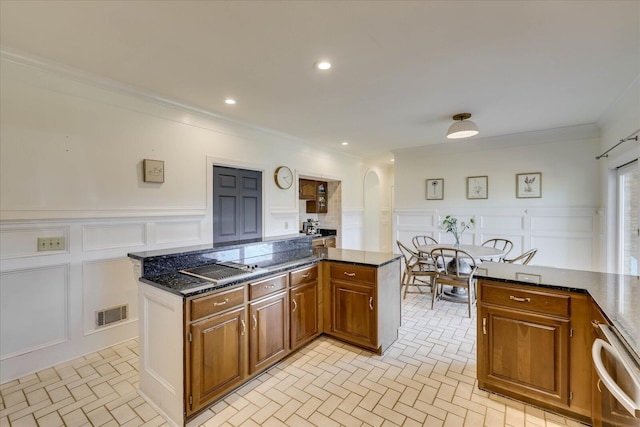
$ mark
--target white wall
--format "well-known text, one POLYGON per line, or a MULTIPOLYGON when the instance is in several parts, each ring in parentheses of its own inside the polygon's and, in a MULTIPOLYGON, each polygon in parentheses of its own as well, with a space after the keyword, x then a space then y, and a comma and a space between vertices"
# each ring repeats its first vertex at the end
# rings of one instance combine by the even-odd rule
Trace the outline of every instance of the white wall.
MULTIPOLYGON (((322 149, 284 135, 233 122, 186 106, 182 106, 79 72, 2 52, 0 79, 0 185, 1 303, 0 383, 136 336, 137 332, 136 280, 126 254, 130 252, 207 243, 211 242, 211 167, 213 163, 241 166, 264 171, 264 235, 271 236, 297 232, 299 220, 297 186, 282 191, 274 185, 273 172, 278 165, 286 165, 296 172, 328 177, 342 181, 343 226, 362 224, 364 165, 361 159, 335 151, 322 149), (94 328, 95 310, 129 303, 131 320, 103 329, 94 328), (143 183, 141 161, 146 158, 165 161, 165 183, 143 183), (51 252, 36 252, 37 237, 66 237, 66 250, 51 252)), ((342 236, 343 247, 361 248, 361 225, 342 236)))
POLYGON ((478 223, 476 228, 463 236, 465 242, 479 244, 491 237, 504 237, 514 241, 513 255, 535 247, 540 250, 531 264, 594 270, 600 270, 599 246, 600 188, 598 164, 595 159, 599 146, 599 132, 595 126, 580 126, 569 128, 541 131, 495 138, 477 139, 395 151, 394 235, 396 239, 409 243, 412 236, 418 234, 428 234, 441 241, 452 241, 451 237, 438 228, 445 214, 453 214, 463 219, 475 217, 478 223), (542 176, 542 197, 534 199, 516 199, 516 173, 540 172, 542 176), (466 199, 466 176, 488 176, 488 199, 466 199), (426 178, 444 178, 444 200, 426 200, 426 178))

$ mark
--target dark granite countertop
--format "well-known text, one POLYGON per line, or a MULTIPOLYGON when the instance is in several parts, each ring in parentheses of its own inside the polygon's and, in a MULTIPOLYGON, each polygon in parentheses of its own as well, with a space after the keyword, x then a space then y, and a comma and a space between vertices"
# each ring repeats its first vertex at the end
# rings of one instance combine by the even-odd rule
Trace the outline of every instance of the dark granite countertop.
MULTIPOLYGON (((249 279, 244 278, 239 280, 220 285, 215 284, 206 280, 180 273, 178 270, 156 274, 143 275, 140 279, 141 281, 180 296, 187 297, 209 292, 238 285, 249 280, 256 280, 273 274, 314 264, 322 260, 352 264, 379 267, 401 258, 399 254, 328 248, 317 248, 312 250, 309 246, 308 250, 300 249, 264 254, 252 257, 247 257, 234 260, 244 264, 260 266, 262 272, 253 276, 249 279)), ((185 256, 193 254, 191 252, 187 252, 185 256)), ((154 259, 159 255, 153 254, 154 259)))
POLYGON ((476 277, 517 284, 541 287, 573 292, 586 293, 591 296, 634 353, 640 360, 640 278, 633 276, 545 267, 493 262, 483 262, 476 273, 476 277))

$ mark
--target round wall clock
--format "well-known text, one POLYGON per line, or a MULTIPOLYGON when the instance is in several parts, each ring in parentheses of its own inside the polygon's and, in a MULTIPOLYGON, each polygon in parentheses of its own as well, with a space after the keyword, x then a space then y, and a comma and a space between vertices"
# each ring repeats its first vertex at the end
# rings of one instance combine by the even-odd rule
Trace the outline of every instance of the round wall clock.
POLYGON ((291 187, 293 183, 293 173, 287 166, 281 166, 275 169, 274 175, 274 179, 277 186, 282 189, 287 189, 291 187))

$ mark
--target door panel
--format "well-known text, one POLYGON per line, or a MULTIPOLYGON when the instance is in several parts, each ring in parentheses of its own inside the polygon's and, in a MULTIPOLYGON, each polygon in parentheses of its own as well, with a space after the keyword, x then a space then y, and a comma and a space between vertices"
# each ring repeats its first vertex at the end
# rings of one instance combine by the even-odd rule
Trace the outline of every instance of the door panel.
POLYGON ((262 237, 262 172, 218 166, 213 165, 213 243, 252 239, 262 237))

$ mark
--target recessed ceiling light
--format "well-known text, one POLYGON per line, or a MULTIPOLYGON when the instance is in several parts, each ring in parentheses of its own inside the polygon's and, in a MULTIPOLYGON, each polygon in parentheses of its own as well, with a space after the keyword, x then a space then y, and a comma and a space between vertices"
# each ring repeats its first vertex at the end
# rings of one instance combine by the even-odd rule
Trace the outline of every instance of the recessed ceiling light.
POLYGON ((329 62, 325 61, 319 61, 314 64, 315 69, 324 70, 322 71, 330 69, 332 65, 329 62))
POLYGON ((350 142, 344 141, 340 144, 343 146, 346 146, 350 144, 348 143, 350 142))
POLYGON ((396 160, 393 158, 391 158, 390 161, 393 162, 396 160))
POLYGON ((229 105, 233 105, 237 103, 236 102, 234 99, 228 98, 226 100, 225 98, 225 103, 229 105))

